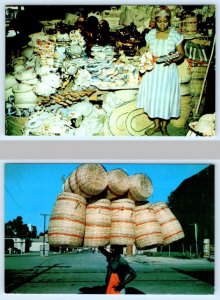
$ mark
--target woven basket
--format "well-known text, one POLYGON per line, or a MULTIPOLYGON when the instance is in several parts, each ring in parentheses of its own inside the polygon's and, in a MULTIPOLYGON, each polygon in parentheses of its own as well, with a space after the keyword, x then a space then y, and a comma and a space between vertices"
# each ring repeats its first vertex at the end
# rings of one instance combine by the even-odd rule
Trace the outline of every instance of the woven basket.
POLYGON ((156 203, 152 206, 154 210, 161 227, 164 243, 164 245, 167 245, 171 243, 180 239, 184 238, 184 233, 182 228, 179 222, 171 211, 166 204, 167 203, 161 202, 157 202, 159 203, 156 203))
POLYGON ((66 192, 71 193, 71 190, 69 184, 69 176, 65 181, 63 185, 63 192, 66 192))
POLYGON ((135 242, 137 249, 143 249, 152 248, 163 244, 163 238, 160 225, 157 219, 157 217, 151 205, 150 204, 146 204, 144 205, 135 207, 134 211, 135 229, 135 242))
POLYGON ((86 200, 82 197, 76 194, 68 193, 62 192, 64 193, 59 194, 52 212, 49 223, 48 232, 49 244, 53 246, 64 246, 77 247, 82 245, 83 241, 84 234, 85 228, 86 206, 86 200))
POLYGON ((118 198, 123 195, 128 191, 129 185, 129 177, 126 172, 120 169, 115 169, 107 173, 108 179, 107 191, 106 198, 111 200, 114 199, 118 198))
POLYGON ((183 33, 188 34, 192 34, 197 33, 197 17, 195 16, 190 16, 192 17, 187 17, 185 18, 187 19, 183 20, 182 31, 183 33))
POLYGON ((204 108, 206 102, 206 98, 204 94, 200 100, 200 95, 195 95, 195 97, 194 95, 192 99, 193 107, 192 112, 194 117, 202 116, 204 108), (200 101, 200 103, 199 108, 197 113, 197 109, 199 101, 200 101))
POLYGON ((190 82, 190 87, 191 95, 200 95, 200 94, 202 90, 203 83, 203 79, 195 79, 193 78, 190 82))
POLYGON ((107 173, 103 167, 101 166, 103 165, 95 164, 82 164, 70 175, 69 180, 69 185, 72 192, 80 195, 87 199, 100 194, 104 191, 107 186, 107 173))
POLYGON ((193 66, 191 67, 192 71, 192 79, 204 79, 207 69, 207 66, 202 65, 200 66, 193 66))
POLYGON ((185 59, 181 64, 177 65, 177 68, 179 76, 180 83, 189 83, 191 79, 192 75, 191 68, 188 61, 185 59))
POLYGON ((142 201, 146 199, 151 196, 152 192, 153 192, 153 188, 151 180, 144 174, 136 174, 129 177, 129 190, 128 197, 135 201, 142 201))
POLYGON ((172 119, 170 120, 170 124, 175 127, 180 128, 185 127, 190 116, 192 111, 193 105, 192 101, 190 100, 192 99, 191 95, 181 96, 181 110, 180 108, 181 113, 180 117, 177 119, 172 119))
POLYGON ((111 209, 110 200, 106 199, 101 199, 91 204, 87 205, 86 212, 86 223, 84 239, 84 246, 93 247, 104 246, 108 245, 110 240, 111 222, 111 209))
POLYGON ((181 96, 188 95, 190 95, 191 91, 190 88, 190 84, 188 83, 184 83, 180 84, 180 92, 181 96))
POLYGON ((126 198, 118 200, 111 202, 111 229, 110 244, 127 245, 133 245, 135 241, 135 226, 133 216, 133 211, 135 207, 135 204, 133 200, 126 198))

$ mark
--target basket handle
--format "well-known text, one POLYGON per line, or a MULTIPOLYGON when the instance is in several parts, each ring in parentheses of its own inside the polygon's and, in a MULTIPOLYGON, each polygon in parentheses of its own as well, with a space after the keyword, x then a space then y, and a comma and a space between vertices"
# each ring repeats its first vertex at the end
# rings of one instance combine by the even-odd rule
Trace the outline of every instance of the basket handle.
POLYGON ((111 11, 117 11, 117 7, 113 6, 111 7, 111 11))
POLYGON ((104 12, 103 10, 103 15, 105 16, 109 16, 109 10, 105 10, 104 12))

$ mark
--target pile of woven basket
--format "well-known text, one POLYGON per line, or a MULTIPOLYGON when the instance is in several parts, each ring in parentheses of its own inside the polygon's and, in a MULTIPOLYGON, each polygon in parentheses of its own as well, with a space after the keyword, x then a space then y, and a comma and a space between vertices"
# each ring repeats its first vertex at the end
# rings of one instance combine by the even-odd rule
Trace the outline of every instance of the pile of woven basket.
POLYGON ((67 178, 63 186, 63 192, 58 195, 51 215, 48 230, 49 244, 55 246, 68 246, 73 248, 81 246, 92 247, 105 246, 109 244, 130 245, 136 244, 137 249, 146 249, 161 245, 166 245, 185 237, 180 224, 168 207, 165 202, 159 202, 151 205, 146 199, 150 197, 153 191, 151 180, 144 174, 140 173, 129 176, 123 169, 117 169, 107 172, 101 164, 82 164, 67 178))

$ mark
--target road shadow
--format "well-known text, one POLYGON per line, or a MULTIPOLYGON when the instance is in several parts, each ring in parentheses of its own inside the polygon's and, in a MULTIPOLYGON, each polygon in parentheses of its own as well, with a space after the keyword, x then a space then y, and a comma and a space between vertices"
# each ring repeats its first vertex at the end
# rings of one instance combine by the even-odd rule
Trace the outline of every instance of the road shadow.
POLYGON ((187 275, 204 282, 213 286, 214 286, 214 271, 209 270, 199 271, 194 271, 186 270, 188 271, 178 269, 176 268, 172 268, 176 271, 183 274, 187 275))
MULTIPOLYGON (((104 285, 102 286, 87 287, 83 287, 79 289, 81 295, 82 294, 106 294, 106 286, 104 285)), ((135 294, 133 295, 140 294, 145 294, 145 293, 135 288, 131 287, 127 287, 126 289, 125 287, 125 294, 135 294)))
POLYGON ((43 265, 35 266, 34 268, 26 270, 22 270, 21 272, 15 272, 12 270, 5 270, 5 293, 11 293, 15 290, 28 282, 32 281, 34 279, 40 275, 49 271, 54 268, 67 268, 70 266, 62 266, 62 264, 55 264, 51 266, 41 266, 43 265))

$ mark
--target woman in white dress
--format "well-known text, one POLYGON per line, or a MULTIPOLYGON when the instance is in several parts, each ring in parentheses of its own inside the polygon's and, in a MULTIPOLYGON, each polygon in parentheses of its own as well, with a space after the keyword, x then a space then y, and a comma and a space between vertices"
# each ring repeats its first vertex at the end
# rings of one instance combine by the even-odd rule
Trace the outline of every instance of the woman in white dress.
POLYGON ((151 129, 146 131, 146 135, 152 135, 157 132, 161 131, 163 135, 168 135, 167 126, 170 118, 178 118, 180 115, 180 86, 178 73, 176 63, 182 60, 184 56, 184 49, 182 44, 183 36, 170 26, 171 13, 168 7, 164 6, 160 6, 155 12, 155 16, 156 28, 150 30, 146 37, 147 48, 154 58, 170 54, 172 52, 177 52, 178 57, 172 58, 167 58, 164 63, 155 63, 153 70, 147 71, 142 77, 137 100, 137 108, 143 108, 148 117, 154 120, 155 126, 151 129))

